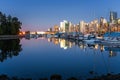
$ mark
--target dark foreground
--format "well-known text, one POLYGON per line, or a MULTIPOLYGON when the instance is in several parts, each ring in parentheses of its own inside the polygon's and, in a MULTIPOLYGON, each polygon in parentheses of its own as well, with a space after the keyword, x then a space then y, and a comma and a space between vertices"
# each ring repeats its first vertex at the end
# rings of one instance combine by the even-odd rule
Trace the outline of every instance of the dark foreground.
MULTIPOLYGON (((120 80, 120 74, 113 75, 111 74, 106 74, 108 75, 105 75, 98 77, 86 79, 89 80, 120 80)), ((10 77, 6 75, 2 74, 1 76, 0 74, 0 80, 34 80, 31 78, 19 78, 15 76, 16 77, 10 77)), ((53 75, 51 75, 50 78, 40 78, 37 80, 63 80, 61 75, 55 74, 53 75)), ((74 77, 71 77, 66 80, 80 80, 74 77)), ((81 80, 82 80, 82 79, 81 78, 81 80)))

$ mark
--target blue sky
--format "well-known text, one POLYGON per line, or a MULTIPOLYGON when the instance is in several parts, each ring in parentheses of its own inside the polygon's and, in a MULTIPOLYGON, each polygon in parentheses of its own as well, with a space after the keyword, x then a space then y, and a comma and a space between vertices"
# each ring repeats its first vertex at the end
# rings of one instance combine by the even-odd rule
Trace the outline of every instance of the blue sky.
POLYGON ((70 21, 75 24, 79 23, 79 21, 83 20, 87 22, 88 22, 97 18, 100 18, 101 16, 106 18, 109 19, 109 13, 110 11, 114 11, 118 12, 118 16, 119 18, 120 10, 120 0, 0 0, 0 11, 8 15, 9 14, 13 16, 14 16, 18 17, 23 24, 22 26, 23 30, 29 30, 33 31, 40 30, 46 30, 51 27, 52 27, 56 24, 60 25, 59 24, 59 22, 63 20, 67 20, 70 21))

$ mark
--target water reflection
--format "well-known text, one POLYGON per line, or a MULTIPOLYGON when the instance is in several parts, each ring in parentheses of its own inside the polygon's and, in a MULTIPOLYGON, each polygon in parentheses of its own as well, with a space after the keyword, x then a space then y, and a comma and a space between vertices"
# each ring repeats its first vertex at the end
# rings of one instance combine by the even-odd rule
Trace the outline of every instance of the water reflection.
POLYGON ((88 47, 92 49, 98 49, 99 47, 99 45, 97 44, 86 44, 85 42, 81 41, 68 40, 64 39, 56 38, 48 38, 48 42, 52 42, 56 45, 58 45, 59 43, 60 47, 60 48, 67 49, 74 47, 72 46, 77 46, 81 48, 79 49, 84 49, 88 47))
POLYGON ((15 39, 13 40, 0 40, 0 62, 2 62, 8 58, 12 58, 14 56, 18 56, 20 51, 22 50, 21 46, 20 41, 19 39, 15 39))
POLYGON ((105 46, 104 49, 109 52, 109 57, 112 57, 117 56, 117 53, 120 52, 120 47, 115 47, 105 46))
POLYGON ((52 42, 56 45, 60 45, 60 48, 66 49, 65 50, 73 47, 74 45, 80 47, 80 49, 85 49, 83 50, 87 51, 86 48, 92 49, 95 50, 99 50, 99 48, 101 52, 105 51, 109 52, 109 57, 116 56, 119 51, 120 53, 120 47, 118 46, 108 46, 101 44, 92 43, 90 44, 91 43, 88 44, 82 41, 66 40, 67 39, 53 38, 48 38, 48 42, 52 42))
MULTIPOLYGON (((120 59, 119 60, 120 54, 119 49, 116 50, 117 47, 114 46, 115 49, 113 49, 113 47, 100 44, 95 44, 91 43, 88 44, 84 42, 80 41, 68 40, 56 38, 47 38, 49 39, 43 38, 39 38, 35 39, 29 39, 31 40, 22 39, 21 42, 22 46, 25 49, 21 52, 21 46, 19 42, 19 40, 16 42, 8 41, 4 42, 4 47, 6 44, 6 48, 8 45, 15 45, 15 44, 19 46, 19 49, 17 49, 19 55, 19 52, 22 53, 21 55, 14 59, 9 61, 8 59, 5 63, 4 63, 0 65, 0 74, 4 74, 3 73, 11 77, 12 76, 18 76, 18 78, 22 78, 20 77, 27 78, 32 78, 38 80, 39 77, 40 79, 41 80, 50 80, 50 78, 54 78, 55 79, 59 78, 62 80, 68 80, 72 79, 74 80, 76 77, 76 80, 85 80, 88 78, 92 78, 98 76, 110 74, 117 74, 120 72, 119 67, 120 67, 119 63, 120 59), (68 54, 65 53, 70 53, 68 54)), ((10 48, 11 51, 12 55, 14 51, 11 50, 14 48, 10 48)), ((8 57, 8 55, 6 51, 7 56, 6 60, 8 57)), ((3 50, 0 47, 1 51, 3 50)), ((0 43, 1 45, 1 41, 0 43)))
MULTIPOLYGON (((104 70, 105 70, 106 74, 105 75, 109 74, 113 74, 114 71, 112 71, 112 66, 114 69, 114 64, 111 64, 115 62, 112 61, 113 59, 112 57, 117 57, 117 54, 120 53, 120 47, 118 46, 108 46, 106 45, 93 43, 89 44, 85 43, 86 42, 78 41, 68 40, 56 38, 50 38, 47 40, 52 40, 50 41, 54 43, 54 44, 58 43, 56 44, 60 46, 59 47, 65 50, 71 48, 75 46, 77 46, 81 49, 80 51, 81 53, 83 49, 84 53, 90 53, 93 57, 93 69, 89 70, 88 73, 92 75, 94 76, 92 77, 99 76, 99 74, 103 73, 104 72, 100 72, 104 70), (102 66, 101 70, 99 65, 98 67, 98 65, 102 64, 101 68, 102 66), (101 62, 102 60, 102 63, 99 62, 101 62), (105 66, 104 68, 102 67, 105 66), (100 69, 101 71, 99 71, 100 69), (99 60, 100 58, 100 61, 99 60)), ((117 58, 114 58, 115 59, 117 58)))
POLYGON ((67 49, 72 47, 73 43, 67 40, 63 39, 61 39, 60 42, 60 48, 67 49))

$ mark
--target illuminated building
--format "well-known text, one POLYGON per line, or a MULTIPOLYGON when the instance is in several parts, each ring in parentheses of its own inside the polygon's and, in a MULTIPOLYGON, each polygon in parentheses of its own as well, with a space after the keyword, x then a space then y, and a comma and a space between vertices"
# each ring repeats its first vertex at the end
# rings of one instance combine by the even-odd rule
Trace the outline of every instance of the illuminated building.
POLYGON ((59 26, 57 25, 54 26, 54 31, 57 32, 59 32, 59 26))
POLYGON ((101 33, 105 33, 108 32, 109 29, 107 21, 105 18, 101 17, 100 20, 99 32, 101 33))
POLYGON ((88 33, 97 33, 99 28, 99 25, 98 20, 95 20, 91 21, 88 25, 87 30, 86 28, 87 32, 88 33))
POLYGON ((69 22, 65 20, 62 21, 64 22, 60 22, 60 28, 61 30, 59 31, 63 32, 67 32, 65 33, 69 32, 69 22))
POLYGON ((73 26, 72 22, 69 22, 69 32, 74 32, 74 24, 73 26))
POLYGON ((52 28, 49 28, 48 31, 51 32, 52 32, 52 28))
POLYGON ((117 23, 120 24, 120 18, 118 18, 117 23))
POLYGON ((108 22, 107 21, 105 18, 101 17, 100 20, 100 24, 104 24, 108 22))
POLYGON ((86 23, 83 21, 81 21, 79 25, 80 25, 80 32, 85 33, 85 27, 86 23))
POLYGON ((78 25, 75 25, 75 32, 80 32, 80 24, 76 24, 78 25))
POLYGON ((117 18, 117 12, 115 12, 111 11, 110 14, 110 22, 113 23, 114 23, 117 18))

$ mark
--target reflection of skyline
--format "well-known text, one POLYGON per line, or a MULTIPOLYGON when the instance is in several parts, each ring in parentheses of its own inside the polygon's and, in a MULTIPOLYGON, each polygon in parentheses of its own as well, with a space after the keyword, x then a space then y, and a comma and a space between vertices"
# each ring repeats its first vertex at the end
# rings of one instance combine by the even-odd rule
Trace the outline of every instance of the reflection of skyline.
MULTIPOLYGON (((58 73, 56 74, 64 75, 66 77, 71 76, 71 73, 72 74, 76 73, 74 76, 80 80, 78 77, 79 77, 79 74, 83 79, 85 76, 88 77, 92 74, 93 76, 99 75, 103 75, 108 73, 109 72, 113 72, 113 71, 117 73, 118 72, 114 70, 118 69, 119 70, 120 65, 118 65, 119 61, 119 57, 116 57, 116 59, 110 58, 108 52, 106 54, 105 50, 102 55, 100 51, 100 46, 97 44, 89 44, 89 48, 88 45, 86 43, 73 42, 68 40, 61 39, 55 38, 50 38, 51 42, 47 42, 47 39, 41 40, 40 39, 36 40, 37 39, 27 40, 23 39, 21 42, 21 45, 22 43, 24 49, 20 55, 21 56, 15 57, 13 55, 13 59, 11 61, 9 57, 8 57, 7 61, 5 60, 4 62, 9 65, 5 65, 1 66, 4 67, 3 72, 4 70, 9 73, 7 74, 9 75, 12 73, 8 71, 14 70, 14 72, 11 72, 15 74, 17 69, 17 72, 20 72, 19 74, 16 74, 16 76, 21 74, 21 71, 23 71, 23 75, 28 75, 32 77, 34 77, 30 75, 34 75, 34 72, 38 73, 37 77, 36 75, 35 77, 37 78, 43 74, 42 78, 43 77, 47 75, 46 74, 50 75, 57 71, 58 73), (60 42, 66 44, 64 43, 70 42, 73 44, 71 48, 67 50, 61 49, 60 47, 60 42), (86 45, 86 52, 84 52, 82 48, 81 50, 78 45, 78 43, 80 44, 79 45, 86 45), (28 71, 31 73, 32 74, 28 74, 28 71), (59 44, 56 45, 56 42, 59 43, 59 44), (23 65, 23 67, 22 67, 18 65, 23 65), (47 74, 46 71, 49 71, 47 74), (80 73, 85 72, 82 74, 80 73), (53 68, 56 67, 56 69, 53 68), (66 73, 65 75, 64 73, 64 72, 66 73), (67 74, 69 74, 70 75, 66 75, 67 74), (8 64, 11 63, 13 64, 8 64), (54 42, 55 44, 53 44, 54 42), (91 74, 89 74, 90 72, 91 74), (26 54, 27 53, 29 54, 26 54), (17 64, 14 64, 15 63, 17 64), (12 68, 9 68, 10 67, 12 68), (114 69, 115 68, 117 69, 114 69), (76 72, 77 70, 77 73, 76 72)), ((28 76, 24 76, 26 77, 28 76)), ((64 76, 62 77, 64 78, 64 76)), ((1 69, 2 71, 2 68, 1 69)))
POLYGON ((54 38, 48 38, 48 42, 52 42, 56 45, 60 45, 60 48, 67 49, 72 47, 73 45, 73 43, 69 41, 64 39, 54 38))
POLYGON ((111 57, 116 56, 118 51, 120 51, 118 47, 114 47, 113 49, 113 46, 111 50, 111 48, 107 49, 106 50, 106 46, 99 44, 89 44, 82 42, 71 41, 63 39, 57 38, 48 38, 48 42, 52 42, 56 45, 59 45, 61 47, 59 48, 65 49, 65 50, 73 47, 73 45, 77 45, 79 48, 85 50, 83 51, 87 51, 87 48, 95 50, 99 50, 98 49, 102 52, 104 51, 108 51, 109 53, 109 57, 111 57))
POLYGON ((109 51, 109 57, 113 57, 118 55, 116 54, 120 51, 120 47, 116 47, 108 46, 104 46, 105 51, 109 51))
POLYGON ((117 53, 113 51, 109 51, 109 57, 112 57, 117 56, 117 53))
POLYGON ((56 38, 52 38, 54 44, 57 45, 59 44, 60 40, 61 39, 56 38))
POLYGON ((64 49, 67 49, 72 47, 72 43, 64 39, 61 39, 60 42, 60 47, 64 49))
POLYGON ((48 38, 48 42, 52 42, 52 38, 48 38))

